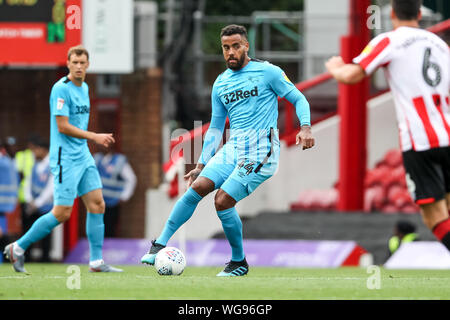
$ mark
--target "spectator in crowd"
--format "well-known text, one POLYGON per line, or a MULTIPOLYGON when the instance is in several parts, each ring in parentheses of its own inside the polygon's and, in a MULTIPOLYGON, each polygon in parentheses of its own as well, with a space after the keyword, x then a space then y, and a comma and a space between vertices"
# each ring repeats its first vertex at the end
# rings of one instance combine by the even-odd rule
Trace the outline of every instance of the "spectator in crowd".
POLYGON ((14 158, 17 151, 17 146, 16 142, 17 142, 16 138, 12 136, 9 136, 4 139, 4 147, 6 151, 10 158, 14 158))
POLYGON ((401 244, 419 240, 418 234, 416 232, 416 226, 412 223, 405 220, 401 220, 396 223, 394 230, 394 234, 389 240, 389 257, 396 251, 397 251, 401 244))
POLYGON ((14 210, 17 204, 18 182, 18 174, 14 162, 7 151, 8 144, 0 141, 0 244, 7 243, 7 231, 8 231, 6 215, 14 210))
POLYGON ((35 145, 37 139, 38 141, 38 135, 34 133, 31 133, 28 138, 27 143, 27 149, 19 151, 15 154, 15 162, 17 169, 19 173, 20 182, 18 196, 19 203, 21 208, 22 230, 24 233, 27 229, 27 226, 23 223, 27 220, 26 213, 26 207, 25 192, 26 184, 29 183, 32 170, 35 160, 32 150, 35 145))
POLYGON ((105 227, 105 237, 113 237, 117 235, 117 228, 120 212, 120 204, 129 200, 133 194, 136 186, 137 179, 135 174, 125 155, 115 151, 111 148, 107 148, 100 146, 100 151, 94 155, 95 162, 100 174, 103 187, 103 195, 106 207, 104 219, 105 227))
MULTIPOLYGON (((0 222, 0 247, 3 247, 10 242, 10 238, 1 225, 5 222, 1 221, 0 222)), ((0 254, 0 264, 3 262, 4 258, 3 259, 3 254, 0 254)), ((2 220, 1 216, 0 219, 1 220, 2 220)))
MULTIPOLYGON (((51 210, 53 206, 53 177, 51 173, 49 162, 49 144, 40 137, 36 136, 33 141, 31 148, 34 156, 35 162, 33 166, 31 175, 27 178, 30 180, 25 183, 25 199, 26 203, 23 223, 24 229, 24 233, 28 230, 37 219, 51 210)), ((50 262, 51 233, 40 241, 42 250, 41 262, 50 262)), ((27 250, 25 253, 25 261, 31 261, 31 250, 27 250)))

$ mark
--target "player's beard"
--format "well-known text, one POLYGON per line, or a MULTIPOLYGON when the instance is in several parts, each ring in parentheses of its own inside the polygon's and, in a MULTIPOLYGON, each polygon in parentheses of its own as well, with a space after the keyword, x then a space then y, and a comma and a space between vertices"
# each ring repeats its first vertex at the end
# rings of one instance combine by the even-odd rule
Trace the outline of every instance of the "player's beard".
POLYGON ((236 64, 232 65, 231 65, 229 61, 227 61, 227 67, 235 71, 241 69, 243 64, 244 64, 245 58, 245 54, 242 54, 240 58, 235 61, 237 61, 236 64))

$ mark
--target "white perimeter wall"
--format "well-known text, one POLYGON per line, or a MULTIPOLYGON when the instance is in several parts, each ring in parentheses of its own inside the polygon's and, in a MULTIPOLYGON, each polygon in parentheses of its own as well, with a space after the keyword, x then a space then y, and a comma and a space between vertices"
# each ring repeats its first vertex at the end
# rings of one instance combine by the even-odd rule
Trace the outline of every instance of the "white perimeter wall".
MULTIPOLYGON (((288 147, 282 144, 278 171, 274 176, 264 183, 251 195, 237 204, 237 209, 241 216, 253 216, 263 211, 288 211, 291 203, 297 201, 300 191, 310 189, 327 189, 332 187, 338 178, 339 124, 339 116, 334 116, 313 126, 313 131, 316 141, 316 146, 312 149, 305 151, 296 146, 288 147)), ((398 132, 394 107, 391 93, 387 93, 368 101, 368 168, 372 168, 383 156, 387 150, 398 147, 398 132)), ((206 239, 218 232, 222 231, 221 223, 216 214, 214 207, 214 192, 200 202, 193 216, 183 228, 187 239, 206 239)), ((147 191, 146 208, 146 238, 156 238, 161 231, 175 202, 169 199, 164 186, 157 190, 153 189, 147 191)), ((181 232, 177 232, 175 238, 179 236, 181 232)))

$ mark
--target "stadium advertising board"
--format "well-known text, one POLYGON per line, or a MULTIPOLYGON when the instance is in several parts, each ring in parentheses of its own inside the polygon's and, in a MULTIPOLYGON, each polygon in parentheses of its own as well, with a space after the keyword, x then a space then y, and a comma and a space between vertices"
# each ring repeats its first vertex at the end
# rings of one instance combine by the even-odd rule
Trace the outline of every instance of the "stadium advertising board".
POLYGON ((0 65, 40 66, 57 65, 65 65, 67 51, 70 47, 81 43, 81 0, 0 0, 0 65))
POLYGON ((83 45, 87 48, 90 53, 90 65, 88 71, 90 73, 132 73, 134 68, 133 43, 133 26, 134 6, 132 0, 83 0, 82 13, 83 18, 82 29, 82 35, 83 45))

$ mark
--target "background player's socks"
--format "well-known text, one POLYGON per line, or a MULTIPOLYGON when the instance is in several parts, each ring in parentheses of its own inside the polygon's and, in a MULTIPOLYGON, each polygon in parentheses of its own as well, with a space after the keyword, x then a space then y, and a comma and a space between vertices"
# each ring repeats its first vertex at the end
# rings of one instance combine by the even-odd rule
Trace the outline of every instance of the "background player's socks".
POLYGON ((166 245, 168 241, 177 230, 183 224, 191 217, 202 197, 193 189, 190 187, 184 194, 176 203, 168 219, 160 236, 155 242, 162 245, 166 245))
POLYGON ((16 243, 18 246, 24 250, 27 250, 30 245, 42 239, 46 236, 51 233, 51 232, 56 226, 60 224, 60 223, 53 214, 51 211, 38 219, 34 222, 32 226, 16 243))
POLYGON ((240 218, 235 208, 234 207, 221 211, 216 211, 222 223, 223 228, 226 236, 231 246, 232 250, 232 261, 242 261, 245 257, 243 248, 242 227, 242 223, 240 218))
POLYGON ((436 237, 439 240, 446 246, 449 251, 450 249, 450 218, 447 219, 437 224, 433 229, 433 233, 436 237))
POLYGON ((89 244, 90 252, 90 261, 101 260, 102 258, 102 250, 104 238, 104 228, 105 230, 104 221, 104 214, 96 214, 87 212, 86 228, 86 232, 89 244))

